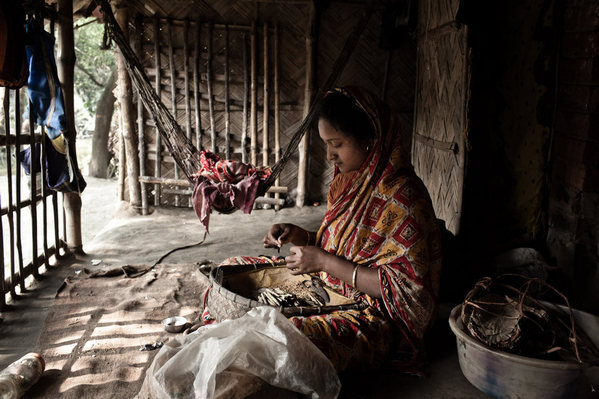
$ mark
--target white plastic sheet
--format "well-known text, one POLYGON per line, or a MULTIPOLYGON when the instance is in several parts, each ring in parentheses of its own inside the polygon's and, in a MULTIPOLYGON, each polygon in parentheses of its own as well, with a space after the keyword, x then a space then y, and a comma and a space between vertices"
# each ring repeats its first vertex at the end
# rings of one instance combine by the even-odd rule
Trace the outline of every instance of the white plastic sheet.
POLYGON ((138 395, 138 399, 189 398, 211 399, 216 398, 241 398, 256 391, 264 381, 273 386, 300 393, 306 398, 317 399, 337 398, 341 385, 333 365, 312 342, 278 311, 270 307, 259 307, 253 309, 241 318, 203 327, 191 334, 169 340, 162 348, 147 371, 142 389, 138 395))

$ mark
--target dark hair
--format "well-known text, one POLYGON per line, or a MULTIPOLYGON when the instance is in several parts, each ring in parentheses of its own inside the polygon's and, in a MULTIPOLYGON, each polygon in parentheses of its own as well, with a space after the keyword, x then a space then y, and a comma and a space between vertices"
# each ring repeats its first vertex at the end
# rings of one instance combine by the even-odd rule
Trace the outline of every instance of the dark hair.
POLYGON ((351 98, 340 92, 334 91, 329 93, 323 98, 318 106, 316 122, 321 119, 328 121, 334 128, 343 132, 351 136, 359 142, 367 141, 375 136, 374 128, 370 119, 364 110, 351 98))

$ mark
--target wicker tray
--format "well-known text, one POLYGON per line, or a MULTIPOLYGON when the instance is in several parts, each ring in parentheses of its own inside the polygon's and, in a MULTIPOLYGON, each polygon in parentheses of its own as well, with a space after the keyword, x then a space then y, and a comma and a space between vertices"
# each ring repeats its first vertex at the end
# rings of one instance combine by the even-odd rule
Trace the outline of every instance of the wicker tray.
MULTIPOLYGON (((289 284, 289 282, 306 280, 306 275, 295 276, 290 273, 286 267, 274 266, 267 264, 245 264, 247 265, 221 266, 212 268, 209 274, 211 286, 206 299, 206 304, 212 316, 218 321, 237 318, 242 316, 254 307, 270 305, 251 299, 251 293, 260 288, 274 288, 283 283, 289 284)), ((345 297, 326 287, 325 288, 329 296, 329 301, 323 306, 285 306, 275 307, 287 317, 296 316, 305 316, 328 313, 339 310, 363 309, 368 305, 345 297)))

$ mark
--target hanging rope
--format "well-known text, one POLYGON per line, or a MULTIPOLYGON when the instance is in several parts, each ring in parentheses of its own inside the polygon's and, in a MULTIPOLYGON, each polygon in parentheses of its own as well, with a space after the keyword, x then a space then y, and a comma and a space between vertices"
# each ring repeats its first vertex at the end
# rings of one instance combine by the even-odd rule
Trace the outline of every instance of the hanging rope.
MULTIPOLYGON (((110 4, 105 0, 95 0, 97 4, 101 6, 108 32, 121 51, 130 77, 139 94, 179 168, 184 172, 188 180, 193 184, 194 182, 193 176, 201 169, 199 151, 187 137, 154 90, 137 56, 131 48, 114 16, 110 4)), ((263 195, 272 186, 287 162, 296 151, 300 141, 307 130, 313 123, 317 106, 325 92, 331 89, 342 72, 356 46, 373 10, 373 2, 371 2, 347 39, 343 48, 336 60, 328 78, 322 86, 318 89, 312 102, 308 114, 292 137, 279 161, 272 168, 272 174, 259 186, 258 195, 263 195)))

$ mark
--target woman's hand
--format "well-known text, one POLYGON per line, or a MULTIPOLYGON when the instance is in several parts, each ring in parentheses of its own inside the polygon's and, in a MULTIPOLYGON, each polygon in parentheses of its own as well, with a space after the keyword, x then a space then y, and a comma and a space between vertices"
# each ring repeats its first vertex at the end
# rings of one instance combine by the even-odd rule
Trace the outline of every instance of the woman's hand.
POLYGON ((307 245, 310 235, 310 233, 302 228, 293 224, 284 223, 282 224, 276 224, 272 225, 269 231, 265 236, 263 240, 264 246, 266 248, 281 248, 285 243, 291 242, 297 245, 307 245))
POLYGON ((293 275, 318 272, 322 271, 329 257, 332 256, 320 248, 315 246, 294 246, 290 248, 291 255, 285 256, 286 266, 293 275))

